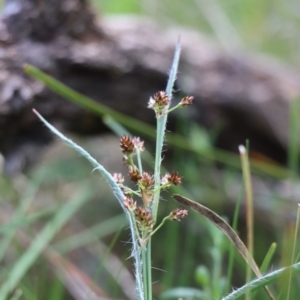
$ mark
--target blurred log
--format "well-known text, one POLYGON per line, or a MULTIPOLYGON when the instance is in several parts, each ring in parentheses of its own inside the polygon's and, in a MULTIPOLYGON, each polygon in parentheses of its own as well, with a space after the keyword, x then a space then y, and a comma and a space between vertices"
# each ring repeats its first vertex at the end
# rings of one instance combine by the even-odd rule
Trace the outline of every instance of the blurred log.
MULTIPOLYGON (((29 63, 39 68, 80 92, 100 102, 129 115, 147 122, 154 122, 153 112, 146 108, 149 96, 165 87, 168 73, 178 35, 182 37, 182 52, 177 87, 183 94, 193 94, 197 100, 190 112, 191 119, 209 128, 213 128, 222 123, 224 127, 216 142, 217 146, 230 150, 237 151, 237 145, 244 142, 247 137, 251 140, 251 150, 282 163, 285 162, 288 126, 288 101, 300 91, 299 74, 271 59, 267 60, 241 53, 228 54, 199 33, 181 29, 162 30, 147 20, 132 17, 98 20, 86 0, 7 0, 0 21, 0 150, 6 159, 5 168, 8 173, 18 172, 37 157, 40 148, 51 140, 50 135, 31 112, 33 106, 51 122, 63 129, 85 134, 101 132, 106 130, 97 118, 55 95, 38 82, 25 75, 22 68, 25 63, 29 63)), ((171 118, 170 125, 171 130, 173 122, 171 118)))

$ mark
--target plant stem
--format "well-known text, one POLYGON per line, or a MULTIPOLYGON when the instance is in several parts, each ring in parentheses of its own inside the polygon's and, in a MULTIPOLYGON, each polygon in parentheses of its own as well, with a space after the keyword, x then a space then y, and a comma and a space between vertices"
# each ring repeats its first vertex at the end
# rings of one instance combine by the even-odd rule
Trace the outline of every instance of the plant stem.
MULTIPOLYGON (((152 208, 152 217, 155 225, 157 217, 157 212, 159 203, 160 195, 160 172, 162 157, 162 151, 165 134, 167 118, 168 114, 164 112, 163 117, 157 118, 157 123, 156 146, 155 160, 154 175, 155 182, 154 187, 154 194, 152 208)), ((167 112, 171 102, 173 89, 176 78, 177 73, 180 54, 180 44, 178 41, 176 48, 172 65, 166 90, 167 95, 170 101, 168 106, 164 109, 167 112)))
POLYGON ((151 264, 151 240, 150 238, 145 247, 142 248, 143 271, 144 291, 144 299, 147 300, 152 300, 152 283, 151 264))
MULTIPOLYGON (((295 258, 295 253, 297 241, 297 238, 299 226, 300 212, 300 207, 298 203, 297 218, 296 223, 296 227, 294 235, 294 240, 292 253, 291 266, 294 262, 295 258)), ((290 269, 289 274, 288 286, 287 299, 288 300, 290 299, 291 280, 292 278, 292 269, 290 269)))
POLYGON ((170 219, 170 216, 166 216, 168 217, 165 217, 162 221, 155 229, 155 230, 152 231, 150 235, 150 238, 152 236, 162 227, 166 220, 170 219))
MULTIPOLYGON (((162 156, 162 151, 165 133, 167 118, 167 114, 164 114, 161 118, 157 118, 156 150, 155 156, 154 177, 154 193, 152 205, 151 210, 154 223, 155 224, 157 217, 157 213, 160 196, 160 175, 162 156)), ((144 294, 144 300, 152 300, 152 285, 151 262, 151 239, 150 237, 145 247, 142 247, 142 264, 143 272, 144 294)), ((180 45, 178 41, 176 48, 167 86, 166 92, 171 102, 173 88, 176 77, 177 72, 180 53, 180 45)), ((165 109, 166 113, 169 107, 168 105, 165 109)))
MULTIPOLYGON (((250 169, 249 162, 248 154, 246 148, 243 146, 239 146, 239 149, 241 157, 242 169, 245 189, 246 203, 246 213, 247 235, 247 245, 249 252, 249 253, 253 258, 253 204, 252 189, 250 169)), ((246 278, 246 282, 250 282, 251 278, 251 269, 248 263, 247 265, 246 278)), ((246 294, 246 299, 250 299, 250 289, 249 289, 246 294)))

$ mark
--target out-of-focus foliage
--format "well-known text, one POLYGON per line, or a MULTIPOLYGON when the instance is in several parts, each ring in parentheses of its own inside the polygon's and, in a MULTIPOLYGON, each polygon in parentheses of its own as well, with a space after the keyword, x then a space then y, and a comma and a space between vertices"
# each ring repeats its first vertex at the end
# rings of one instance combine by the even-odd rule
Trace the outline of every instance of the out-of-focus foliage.
POLYGON ((93 0, 94 5, 102 14, 137 13, 149 16, 162 25, 175 25, 179 24, 189 26, 203 32, 207 32, 213 36, 223 45, 226 50, 258 51, 276 56, 290 62, 300 65, 300 59, 299 55, 300 51, 300 2, 296 0, 287 1, 281 0, 267 0, 263 1, 257 0, 187 0, 183 1, 177 0, 93 0))

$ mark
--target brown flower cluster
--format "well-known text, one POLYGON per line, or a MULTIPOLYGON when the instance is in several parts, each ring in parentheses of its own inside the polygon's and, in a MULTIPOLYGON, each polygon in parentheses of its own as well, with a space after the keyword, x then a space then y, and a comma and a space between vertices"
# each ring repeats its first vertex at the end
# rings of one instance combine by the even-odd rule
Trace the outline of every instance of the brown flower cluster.
POLYGON ((152 230, 154 224, 150 211, 142 207, 138 206, 135 211, 135 215, 137 220, 137 223, 141 231, 142 232, 146 232, 152 230))
POLYGON ((186 106, 191 105, 194 99, 194 97, 192 96, 184 96, 186 97, 182 98, 181 103, 180 101, 181 106, 186 106))
POLYGON ((162 185, 166 185, 170 184, 177 185, 181 184, 182 180, 182 177, 177 173, 179 172, 174 172, 170 174, 168 173, 162 178, 161 183, 162 185))
POLYGON ((135 201, 130 197, 125 196, 123 200, 124 201, 124 205, 127 209, 131 211, 135 211, 137 206, 135 201))
MULTIPOLYGON (((150 209, 152 200, 153 200, 155 180, 153 175, 147 172, 140 172, 133 159, 135 154, 144 150, 144 142, 137 137, 132 138, 126 135, 123 135, 120 140, 120 147, 124 155, 123 158, 124 163, 128 166, 128 173, 130 180, 137 184, 139 191, 135 191, 123 185, 124 179, 123 175, 120 173, 114 173, 113 178, 120 187, 125 195, 123 201, 125 208, 133 214, 134 214, 137 226, 141 236, 141 245, 150 238, 154 226, 154 222, 150 209), (137 206, 137 202, 133 200, 132 196, 137 194, 141 195, 144 206, 137 206)), ((181 184, 182 178, 176 171, 172 173, 168 173, 163 176, 161 180, 161 189, 166 189, 172 185, 177 185, 181 184)), ((169 104, 169 100, 165 92, 157 92, 150 101, 154 101, 154 109, 159 109, 160 111, 169 104)), ((179 221, 187 215, 187 211, 182 209, 176 209, 169 214, 168 219, 179 221)), ((193 97, 186 96, 182 101, 185 99, 184 103, 191 102, 193 97)))
POLYGON ((158 91, 160 92, 155 93, 153 97, 151 97, 148 106, 149 108, 153 108, 157 105, 158 107, 162 108, 166 107, 169 103, 170 101, 166 93, 167 92, 162 91, 158 91))
POLYGON ((129 136, 123 135, 120 140, 120 147, 122 151, 125 155, 129 155, 133 153, 134 149, 134 144, 132 140, 129 136))
POLYGON ((155 111, 157 115, 161 115, 164 109, 169 105, 170 101, 169 97, 167 96, 166 92, 162 91, 158 91, 160 92, 155 93, 153 97, 151 97, 148 103, 148 108, 153 108, 155 111))
POLYGON ((182 221, 180 220, 184 218, 188 215, 188 211, 184 209, 180 209, 178 208, 174 210, 170 213, 170 218, 175 221, 182 221))
POLYGON ((131 180, 132 181, 136 183, 141 180, 142 176, 141 177, 140 173, 137 168, 134 168, 131 166, 128 167, 129 171, 129 176, 131 180))
POLYGON ((154 179, 153 175, 151 175, 147 172, 143 172, 143 174, 140 180, 140 184, 141 184, 143 188, 151 188, 154 184, 154 179))

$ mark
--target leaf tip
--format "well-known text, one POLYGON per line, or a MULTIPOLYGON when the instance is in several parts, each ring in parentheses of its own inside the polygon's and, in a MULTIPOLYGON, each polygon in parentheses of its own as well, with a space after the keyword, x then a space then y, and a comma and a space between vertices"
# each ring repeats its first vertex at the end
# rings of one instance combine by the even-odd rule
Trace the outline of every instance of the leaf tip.
POLYGON ((32 110, 34 114, 38 116, 38 117, 42 117, 41 116, 38 112, 38 111, 33 108, 32 110))
POLYGON ((25 71, 27 71, 29 69, 30 65, 26 63, 23 65, 24 72, 25 71))
POLYGON ((246 153, 246 148, 242 145, 241 144, 238 148, 241 155, 245 155, 246 153))

